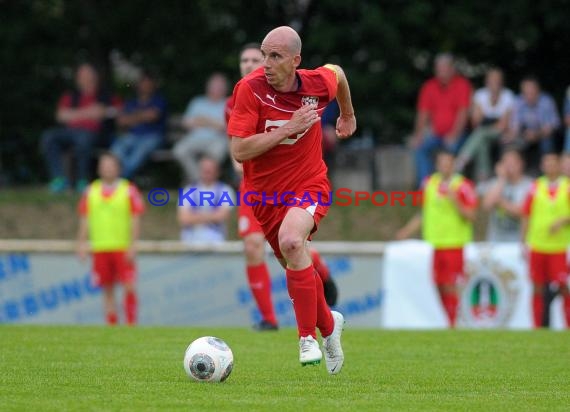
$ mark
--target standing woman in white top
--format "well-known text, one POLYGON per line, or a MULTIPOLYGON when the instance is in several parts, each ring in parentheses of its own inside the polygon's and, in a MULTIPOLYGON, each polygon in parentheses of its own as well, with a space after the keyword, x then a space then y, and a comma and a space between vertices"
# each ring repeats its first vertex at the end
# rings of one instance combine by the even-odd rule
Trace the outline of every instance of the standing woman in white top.
POLYGON ((502 69, 493 68, 487 71, 485 79, 485 87, 477 90, 474 96, 474 105, 471 117, 473 129, 465 144, 459 153, 457 166, 459 172, 473 159, 475 162, 475 176, 478 181, 485 180, 490 177, 493 169, 491 162, 491 156, 490 149, 492 144, 501 138, 508 126, 515 99, 512 91, 504 87, 502 69))

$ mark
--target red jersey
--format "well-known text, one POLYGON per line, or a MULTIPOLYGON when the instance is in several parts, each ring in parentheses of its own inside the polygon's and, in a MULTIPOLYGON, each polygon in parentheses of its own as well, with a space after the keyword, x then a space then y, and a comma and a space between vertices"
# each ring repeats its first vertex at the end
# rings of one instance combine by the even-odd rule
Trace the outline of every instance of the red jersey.
MULTIPOLYGON (((328 103, 337 96, 337 77, 334 71, 325 67, 321 67, 314 70, 297 70, 296 75, 300 86, 296 91, 284 93, 278 92, 267 83, 263 68, 257 69, 238 82, 233 93, 234 104, 228 127, 228 134, 233 137, 246 138, 256 134, 272 131, 288 122, 296 110, 307 104, 316 104, 320 116, 328 103)), ((322 129, 319 121, 306 131, 295 136, 291 136, 276 146, 256 158, 243 162, 244 176, 247 190, 271 196, 275 193, 293 192, 299 194, 312 190, 317 192, 329 189, 326 166, 322 157, 322 129)), ((266 203, 273 203, 269 197, 266 203)))
MULTIPOLYGON (((101 129, 102 121, 93 119, 83 119, 67 122, 67 127, 75 129, 81 129, 93 132, 97 132, 101 129)), ((99 103, 97 94, 93 94, 89 95, 85 94, 82 94, 78 97, 77 108, 85 108, 99 103)), ((72 106, 73 100, 72 93, 66 93, 60 97, 58 104, 58 108, 62 109, 67 108, 73 108, 72 106)), ((113 107, 120 108, 122 102, 117 98, 113 96, 110 103, 113 107)))
POLYGON ((428 113, 432 124, 433 131, 438 137, 442 137, 447 133, 451 131, 455 123, 458 112, 462 109, 468 109, 470 105, 472 88, 468 80, 461 76, 455 75, 447 85, 442 85, 440 81, 435 78, 428 80, 422 87, 419 96, 417 107, 419 111, 428 113))
MULTIPOLYGON (((142 214, 144 211, 144 203, 141 196, 140 192, 137 188, 133 183, 129 183, 128 192, 131 212, 134 216, 142 214)), ((86 189, 82 195, 80 201, 78 205, 78 212, 80 216, 86 216, 88 212, 88 206, 87 197, 88 189, 86 189)), ((110 186, 108 185, 102 184, 102 196, 106 198, 110 197, 114 192, 117 186, 115 185, 110 186)))

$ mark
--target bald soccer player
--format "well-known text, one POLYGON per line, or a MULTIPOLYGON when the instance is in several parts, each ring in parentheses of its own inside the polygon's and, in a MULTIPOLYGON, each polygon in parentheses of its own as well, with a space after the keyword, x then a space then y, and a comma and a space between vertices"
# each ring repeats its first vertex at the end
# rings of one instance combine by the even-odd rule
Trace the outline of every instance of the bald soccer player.
POLYGON ((337 135, 342 138, 350 137, 357 127, 346 77, 340 66, 329 64, 314 70, 298 70, 301 60, 301 39, 292 28, 282 26, 269 32, 262 43, 263 66, 242 79, 234 89, 234 104, 227 131, 232 137, 231 148, 233 157, 243 165, 246 190, 252 192, 250 198, 254 214, 275 254, 286 270, 287 286, 294 308, 298 329, 300 353, 299 360, 302 365, 320 363, 323 355, 317 342, 316 328, 321 332, 327 369, 330 374, 339 374, 344 362, 341 338, 344 321, 342 314, 330 310, 325 299, 322 282, 315 270, 309 253, 308 240, 320 221, 327 214, 331 187, 327 177, 327 169, 322 157, 322 130, 320 126, 320 115, 328 103, 336 97, 340 108, 340 115, 337 122, 337 135))
MULTIPOLYGON (((272 331, 278 329, 278 323, 271 296, 271 281, 269 269, 265 257, 265 238, 262 228, 253 213, 252 207, 240 201, 238 208, 238 234, 243 239, 246 264, 246 273, 251 292, 262 319, 253 328, 258 331, 272 331)), ((311 248, 311 257, 316 270, 322 280, 327 304, 333 306, 337 303, 338 292, 337 287, 326 264, 316 249, 311 248)), ((242 78, 261 66, 263 61, 263 56, 258 43, 248 43, 241 49, 239 62, 240 72, 242 78)), ((234 168, 241 178, 239 193, 246 193, 242 164, 232 158, 234 168)), ((226 112, 226 119, 228 123, 234 104, 233 95, 227 99, 226 112)))

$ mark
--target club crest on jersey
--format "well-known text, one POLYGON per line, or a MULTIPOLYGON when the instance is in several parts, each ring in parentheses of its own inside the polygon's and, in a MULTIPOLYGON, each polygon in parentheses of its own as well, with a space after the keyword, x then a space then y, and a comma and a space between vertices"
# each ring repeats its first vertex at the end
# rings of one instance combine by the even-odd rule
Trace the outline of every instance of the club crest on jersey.
POLYGON ((304 105, 318 105, 319 99, 318 97, 314 96, 303 96, 301 100, 303 106, 304 105))

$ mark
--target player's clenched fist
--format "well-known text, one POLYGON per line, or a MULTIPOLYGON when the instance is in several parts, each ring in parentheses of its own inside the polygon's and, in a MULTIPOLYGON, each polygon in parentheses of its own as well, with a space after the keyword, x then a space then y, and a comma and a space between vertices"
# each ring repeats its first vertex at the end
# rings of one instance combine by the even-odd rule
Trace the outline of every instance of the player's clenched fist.
POLYGON ((342 115, 337 119, 336 129, 336 133, 339 138, 347 138, 351 136, 355 132, 356 128, 356 119, 353 114, 349 115, 344 115, 340 114, 342 115))
POLYGON ((291 120, 287 123, 287 127, 290 131, 290 134, 293 135, 305 132, 308 129, 314 124, 321 120, 316 110, 317 106, 315 105, 305 105, 293 113, 291 120))

